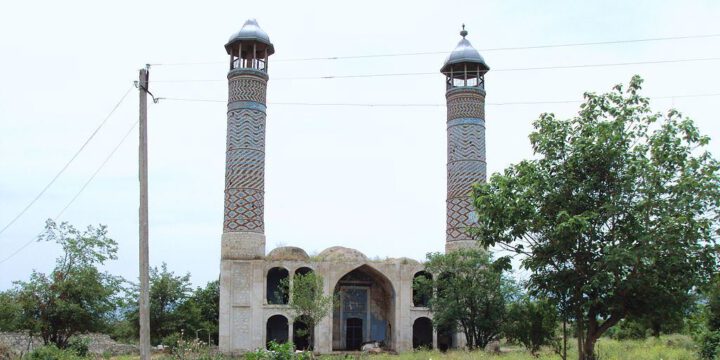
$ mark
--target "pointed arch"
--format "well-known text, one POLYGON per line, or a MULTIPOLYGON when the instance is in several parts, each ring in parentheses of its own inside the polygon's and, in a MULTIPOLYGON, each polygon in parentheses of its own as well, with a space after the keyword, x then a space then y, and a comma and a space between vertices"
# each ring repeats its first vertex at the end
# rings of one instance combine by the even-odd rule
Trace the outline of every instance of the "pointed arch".
POLYGON ((364 264, 348 272, 339 279, 334 287, 334 293, 340 304, 333 310, 333 327, 332 340, 333 350, 359 350, 359 344, 370 341, 377 341, 384 344, 389 349, 394 349, 393 332, 395 328, 395 290, 391 280, 381 272, 370 265, 364 264))

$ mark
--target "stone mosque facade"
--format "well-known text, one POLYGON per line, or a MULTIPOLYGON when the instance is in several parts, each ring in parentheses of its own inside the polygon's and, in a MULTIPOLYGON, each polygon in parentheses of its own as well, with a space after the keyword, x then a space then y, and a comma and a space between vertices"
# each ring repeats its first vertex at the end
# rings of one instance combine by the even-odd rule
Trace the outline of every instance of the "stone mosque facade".
MULTIPOLYGON (((269 58, 276 50, 267 35, 252 18, 224 45, 229 56, 226 165, 223 232, 221 242, 219 345, 222 352, 235 354, 262 348, 270 341, 293 341, 298 348, 307 347, 307 338, 301 336, 304 324, 292 320, 287 297, 278 296, 277 291, 283 278, 291 278, 295 274, 314 272, 322 276, 324 294, 336 294, 338 300, 330 315, 325 317, 314 329, 314 351, 324 353, 359 350, 361 343, 379 341, 386 349, 401 352, 422 346, 443 349, 464 346, 463 334, 434 330, 431 323, 432 312, 426 307, 426 299, 414 299, 412 281, 419 276, 433 277, 423 270, 423 264, 408 258, 372 260, 357 250, 338 246, 329 248, 312 258, 302 249, 295 247, 279 247, 267 253, 264 231, 264 190, 266 103, 269 58)), ((476 220, 469 195, 473 183, 486 181, 485 134, 485 102, 484 75, 490 68, 466 38, 467 32, 463 29, 460 41, 440 70, 445 79, 447 106, 447 205, 446 252, 476 245, 464 229, 476 220)))

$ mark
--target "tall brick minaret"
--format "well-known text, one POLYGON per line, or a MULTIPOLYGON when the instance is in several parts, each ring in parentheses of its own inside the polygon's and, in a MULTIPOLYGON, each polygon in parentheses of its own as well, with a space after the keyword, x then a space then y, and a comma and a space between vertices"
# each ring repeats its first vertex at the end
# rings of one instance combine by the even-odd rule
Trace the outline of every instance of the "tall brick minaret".
POLYGON ((265 256, 264 215, 265 127, 266 123, 266 93, 268 77, 268 57, 274 53, 274 48, 267 35, 254 19, 249 19, 239 32, 233 35, 225 47, 230 57, 228 84, 227 132, 224 219, 222 242, 222 259, 250 259, 265 256))
POLYGON ((477 218, 470 199, 471 185, 477 182, 484 182, 486 178, 485 123, 485 100, 484 75, 489 69, 483 58, 466 38, 468 33, 464 25, 460 34, 463 38, 449 56, 441 70, 446 77, 447 123, 447 201, 446 252, 474 246, 476 243, 467 232, 466 228, 474 223, 477 218))
POLYGON ((262 346, 264 333, 256 330, 265 328, 262 310, 263 288, 251 285, 262 281, 264 274, 262 269, 265 252, 264 217, 264 183, 266 116, 266 93, 268 77, 268 57, 274 53, 274 47, 269 38, 254 19, 249 19, 243 26, 240 31, 233 35, 225 46, 229 57, 226 159, 223 232, 221 240, 220 289, 219 349, 225 353, 243 352, 262 346))

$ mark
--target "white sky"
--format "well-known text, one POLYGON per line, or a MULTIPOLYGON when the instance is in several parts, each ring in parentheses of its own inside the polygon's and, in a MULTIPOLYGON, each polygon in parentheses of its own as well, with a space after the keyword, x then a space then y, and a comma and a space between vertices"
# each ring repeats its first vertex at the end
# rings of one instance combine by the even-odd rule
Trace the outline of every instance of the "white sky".
MULTIPOLYGON (((218 64, 191 66, 154 66, 151 70, 151 89, 157 96, 226 100, 226 82, 160 83, 155 80, 224 79, 227 69, 224 42, 250 17, 256 17, 275 45, 276 53, 270 60, 266 168, 266 230, 268 251, 279 245, 297 245, 312 253, 337 245, 357 248, 370 256, 424 258, 426 251, 443 251, 445 223, 445 111, 444 107, 364 108, 271 105, 278 102, 445 103, 443 75, 317 80, 272 80, 279 77, 439 71, 446 54, 325 61, 285 62, 281 59, 452 50, 459 39, 460 24, 466 22, 470 40, 477 49, 720 33, 720 1, 529 1, 364 1, 360 2, 142 1, 17 1, 5 3, 0 14, 0 227, 8 223, 49 182, 136 79, 138 69, 146 63, 214 62, 218 64)), ((150 252, 152 266, 165 261, 174 272, 190 272, 196 286, 218 277, 220 238, 222 232, 226 104, 163 101, 150 107, 150 252)), ((580 100, 584 90, 605 91, 639 73, 646 79, 645 95, 658 96, 720 93, 719 61, 533 71, 490 71, 486 77, 487 103, 535 101, 580 100)), ((135 281, 137 274, 137 135, 135 131, 61 219, 80 227, 103 222, 119 245, 119 259, 105 266, 109 271, 135 281)), ((512 51, 480 51, 492 69, 720 57, 720 37, 713 38, 512 51)), ((137 119, 137 93, 134 89, 105 127, 47 193, 0 238, 0 260, 42 232, 44 220, 58 214, 137 119)), ((554 112, 566 118, 575 114, 578 104, 542 104, 538 105, 487 106, 487 153, 489 174, 531 155, 527 136, 540 112, 554 112)), ((0 289, 8 288, 13 280, 26 280, 32 270, 49 271, 60 249, 50 243, 34 243, 0 266, 0 289)), ((653 108, 662 112, 674 106, 697 121, 703 132, 712 136, 711 151, 720 155, 720 129, 715 114, 720 97, 654 99, 653 108)))

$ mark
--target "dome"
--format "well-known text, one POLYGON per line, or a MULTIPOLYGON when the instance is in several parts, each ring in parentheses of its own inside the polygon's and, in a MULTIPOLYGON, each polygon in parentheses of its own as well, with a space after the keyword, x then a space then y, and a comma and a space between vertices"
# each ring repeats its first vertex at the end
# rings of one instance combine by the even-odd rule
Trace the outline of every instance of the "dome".
POLYGON ((282 260, 297 261, 308 261, 309 257, 307 253, 302 249, 298 247, 287 246, 283 247, 279 247, 274 249, 267 255, 266 260, 274 260, 278 261, 282 260))
POLYGON ((349 248, 338 246, 334 246, 336 247, 331 247, 322 251, 318 256, 321 260, 326 261, 345 261, 366 262, 367 258, 364 254, 357 250, 349 248))
POLYGON ((453 64, 470 63, 479 64, 480 70, 485 71, 490 70, 484 59, 465 37, 469 33, 464 30, 464 24, 463 26, 463 30, 460 34, 464 37, 461 40, 447 58, 441 70, 444 73, 449 71, 453 64))
POLYGON ((225 46, 228 52, 231 45, 239 41, 255 41, 268 45, 268 55, 274 54, 274 47, 270 40, 268 35, 265 31, 261 29, 256 19, 248 19, 239 31, 230 37, 229 41, 225 46))

